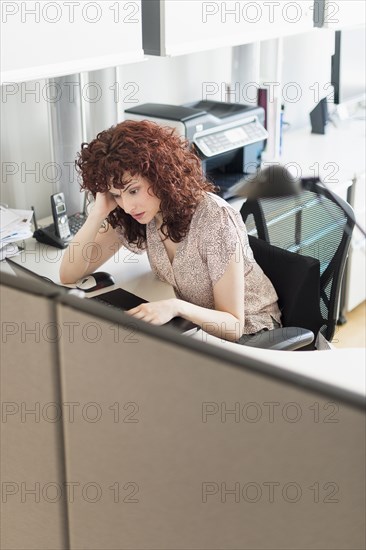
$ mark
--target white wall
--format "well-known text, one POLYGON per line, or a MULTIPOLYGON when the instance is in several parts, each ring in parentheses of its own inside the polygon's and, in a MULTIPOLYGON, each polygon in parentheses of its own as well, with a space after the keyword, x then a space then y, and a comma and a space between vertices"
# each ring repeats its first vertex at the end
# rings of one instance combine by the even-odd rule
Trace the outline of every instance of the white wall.
MULTIPOLYGON (((282 82, 283 90, 282 99, 285 106, 285 120, 290 124, 292 129, 310 125, 309 113, 323 97, 327 97, 329 102, 333 103, 333 88, 330 84, 331 78, 331 56, 334 52, 334 30, 314 29, 309 32, 283 38, 282 82)), ((332 104, 328 109, 332 111, 332 104)))
MULTIPOLYGON (((112 70, 89 73, 82 73, 81 88, 84 114, 88 113, 89 121, 84 127, 84 139, 90 140, 99 131, 124 118, 124 109, 146 102, 180 104, 207 98, 220 101, 226 101, 225 89, 227 84, 243 83, 259 79, 260 52, 266 51, 262 44, 246 45, 239 48, 224 48, 170 58, 149 56, 145 61, 117 67, 116 76, 112 70)), ((48 167, 52 163, 48 114, 50 90, 46 81, 19 83, 15 89, 2 89, 2 138, 1 153, 3 165, 2 184, 2 201, 15 208, 28 208, 33 204, 39 217, 49 216, 50 212, 49 195, 56 191, 57 180, 48 167), (36 175, 25 172, 38 166, 36 175), (36 95, 25 92, 36 89, 36 95)), ((308 124, 310 111, 315 104, 313 100, 314 92, 309 88, 318 81, 320 90, 330 79, 330 60, 333 31, 316 30, 304 34, 283 38, 283 58, 282 83, 296 82, 303 91, 301 99, 294 104, 285 100, 286 108, 285 118, 293 128, 308 124)), ((71 101, 73 89, 64 89, 63 93, 69 94, 71 101)))
POLYGON ((1 87, 1 159, 2 167, 1 190, 1 201, 15 208, 29 208, 33 204, 40 215, 44 215, 48 212, 50 204, 49 196, 54 192, 53 177, 48 168, 52 161, 51 154, 48 108, 47 102, 42 98, 42 92, 45 88, 46 80, 16 84, 12 87, 1 87))
MULTIPOLYGON (((117 71, 117 78, 114 83, 109 71, 106 79, 102 70, 89 74, 87 79, 84 73, 80 87, 85 112, 89 112, 94 122, 84 128, 87 139, 91 139, 99 131, 123 119, 123 109, 145 102, 157 102, 177 104, 201 99, 204 82, 225 83, 231 80, 231 47, 215 50, 171 58, 148 57, 146 61, 120 67, 117 71), (112 103, 116 103, 119 112, 112 107, 112 103), (114 110, 116 114, 113 121, 114 110)), ((56 191, 57 175, 51 173, 52 158, 48 120, 49 97, 52 91, 47 82, 43 81, 21 83, 12 88, 2 87, 2 136, 1 153, 3 168, 1 191, 1 200, 14 208, 29 208, 34 205, 39 218, 50 215, 50 205, 49 196, 56 191), (36 174, 26 173, 31 169, 38 166, 36 174), (36 94, 26 93, 34 89, 36 94)), ((69 87, 59 91, 66 94, 72 100, 73 89, 69 87)), ((221 101, 220 93, 209 97, 221 101)))
POLYGON ((215 50, 173 57, 159 57, 149 56, 147 61, 123 66, 118 69, 121 88, 121 102, 119 104, 120 117, 124 109, 143 103, 148 102, 180 104, 207 98, 223 102, 225 98, 221 92, 225 87, 225 83, 231 84, 231 74, 232 52, 231 48, 221 48, 215 50), (126 90, 122 90, 122 86, 126 86, 126 90))

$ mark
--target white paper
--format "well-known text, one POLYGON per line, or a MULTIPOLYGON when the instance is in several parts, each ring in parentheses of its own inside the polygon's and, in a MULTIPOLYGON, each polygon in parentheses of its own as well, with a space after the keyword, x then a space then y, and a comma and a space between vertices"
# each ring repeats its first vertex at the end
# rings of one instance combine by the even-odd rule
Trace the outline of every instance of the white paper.
POLYGON ((31 222, 33 215, 33 210, 10 209, 0 205, 0 248, 2 248, 5 244, 14 242, 29 238, 32 236, 33 232, 31 226, 31 222))

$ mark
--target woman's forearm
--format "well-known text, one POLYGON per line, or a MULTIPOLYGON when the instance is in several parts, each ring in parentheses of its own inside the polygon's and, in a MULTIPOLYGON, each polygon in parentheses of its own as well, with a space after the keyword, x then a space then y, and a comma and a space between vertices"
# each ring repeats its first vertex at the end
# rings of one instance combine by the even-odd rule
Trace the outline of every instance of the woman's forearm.
POLYGON ((95 270, 98 266, 96 262, 101 255, 98 245, 95 241, 104 219, 92 210, 81 228, 70 243, 63 256, 60 268, 60 279, 62 283, 73 283, 86 274, 95 270))
POLYGON ((176 315, 184 318, 200 326, 205 331, 217 337, 232 341, 236 341, 242 336, 243 330, 243 323, 236 317, 230 313, 226 312, 208 309, 182 300, 176 299, 176 315))

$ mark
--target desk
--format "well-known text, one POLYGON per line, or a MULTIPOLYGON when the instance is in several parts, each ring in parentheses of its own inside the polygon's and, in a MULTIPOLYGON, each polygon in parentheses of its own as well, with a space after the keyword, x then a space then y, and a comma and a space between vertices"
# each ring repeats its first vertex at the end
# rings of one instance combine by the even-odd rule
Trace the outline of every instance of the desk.
MULTIPOLYGON (((245 356, 259 359, 269 363, 275 368, 282 368, 330 385, 337 388, 342 388, 359 395, 366 395, 365 369, 366 353, 364 349, 347 349, 298 353, 294 357, 293 352, 284 352, 264 350, 242 346, 214 337, 200 330, 194 335, 195 339, 215 345, 245 356)), ((89 297, 108 292, 114 288, 121 287, 148 300, 166 299, 174 297, 173 289, 168 284, 158 280, 151 271, 146 253, 135 255, 124 249, 120 249, 115 256, 106 262, 98 271, 107 271, 114 276, 116 283, 115 287, 109 287, 98 292, 88 293, 89 297)), ((25 250, 18 256, 14 258, 18 263, 41 275, 47 276, 55 282, 59 282, 59 265, 64 251, 40 244, 33 239, 29 239, 25 244, 25 250)), ((10 266, 1 261, 1 270, 11 272, 10 266)))
MULTIPOLYGON (((87 298, 92 297, 112 290, 118 287, 122 287, 130 292, 134 293, 149 301, 175 297, 174 292, 170 285, 158 280, 151 271, 146 252, 140 255, 133 254, 126 249, 122 248, 102 266, 97 271, 106 271, 114 277, 116 284, 97 292, 92 292, 88 293, 87 298)), ((25 248, 20 255, 11 258, 20 265, 21 265, 40 275, 47 277, 56 283, 60 284, 59 273, 59 268, 62 257, 66 250, 62 250, 46 245, 40 244, 32 238, 25 241, 25 248)), ((10 266, 4 262, 1 262, 1 270, 11 272, 10 266)), ((64 285, 73 289, 75 285, 64 285)))
POLYGON ((362 396, 366 396, 366 373, 364 367, 366 363, 366 352, 365 348, 338 349, 323 351, 291 352, 287 351, 274 351, 242 346, 223 340, 200 331, 191 337, 205 342, 225 348, 229 351, 234 351, 246 357, 251 357, 268 362, 275 368, 283 369, 338 388, 343 389, 362 396))
POLYGON ((354 118, 336 122, 337 127, 330 123, 327 124, 325 135, 312 134, 310 127, 303 128, 296 130, 289 130, 283 134, 283 143, 282 154, 279 160, 284 164, 294 165, 300 169, 299 175, 305 177, 319 176, 326 185, 339 194, 344 186, 353 179, 365 171, 365 120, 354 118))

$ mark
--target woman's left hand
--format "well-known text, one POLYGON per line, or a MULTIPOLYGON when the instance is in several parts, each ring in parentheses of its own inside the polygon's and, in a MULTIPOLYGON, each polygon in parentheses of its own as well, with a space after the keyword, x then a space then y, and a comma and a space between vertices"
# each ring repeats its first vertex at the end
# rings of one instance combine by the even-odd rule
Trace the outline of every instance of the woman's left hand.
POLYGON ((172 319, 173 317, 177 316, 176 300, 174 299, 169 299, 141 304, 133 309, 126 311, 126 313, 138 319, 157 325, 161 325, 166 323, 172 319))

